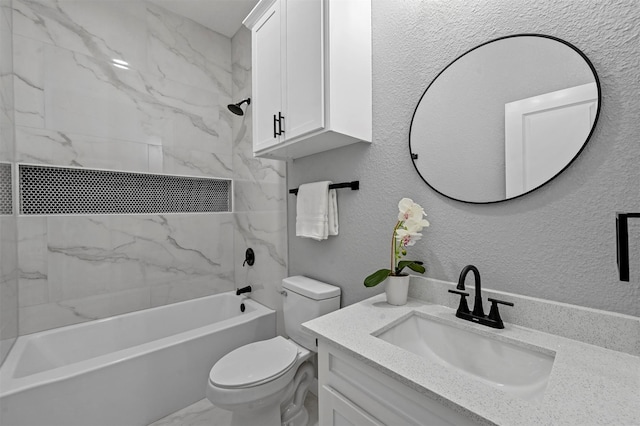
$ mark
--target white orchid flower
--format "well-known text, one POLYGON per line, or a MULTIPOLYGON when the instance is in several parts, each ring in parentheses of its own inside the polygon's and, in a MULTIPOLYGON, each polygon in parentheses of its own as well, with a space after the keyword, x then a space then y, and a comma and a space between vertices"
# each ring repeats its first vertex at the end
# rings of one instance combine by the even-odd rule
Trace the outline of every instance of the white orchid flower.
POLYGON ((422 238, 422 229, 430 225, 428 221, 424 218, 426 214, 421 206, 409 198, 402 198, 398 204, 398 220, 394 228, 391 243, 391 269, 380 269, 365 278, 364 283, 365 287, 372 287, 378 285, 390 276, 400 276, 407 275, 402 273, 404 268, 408 268, 415 272, 421 273, 425 273, 426 270, 422 261, 413 260, 415 261, 401 260, 407 253, 406 247, 415 245, 413 244, 422 238))
POLYGON ((421 206, 416 203, 414 203, 412 199, 406 198, 402 198, 398 205, 399 211, 398 220, 402 221, 406 221, 410 219, 421 219, 424 215, 424 210, 421 206))
POLYGON ((428 221, 426 219, 418 218, 420 219, 414 218, 410 218, 404 223, 404 227, 411 232, 421 232, 424 227, 428 227, 430 225, 428 221))
POLYGON ((405 229, 398 229, 396 232, 396 239, 400 242, 402 246, 414 246, 415 242, 421 239, 422 235, 421 233, 415 232, 405 229))

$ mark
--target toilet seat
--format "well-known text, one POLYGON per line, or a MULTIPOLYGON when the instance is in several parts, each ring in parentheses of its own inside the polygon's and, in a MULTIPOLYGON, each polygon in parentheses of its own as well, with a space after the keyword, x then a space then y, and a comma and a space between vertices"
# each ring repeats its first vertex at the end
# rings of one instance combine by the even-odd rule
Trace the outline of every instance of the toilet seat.
POLYGON ((280 335, 274 338, 249 344, 234 350, 223 357, 214 365, 210 372, 209 379, 212 384, 220 388, 231 389, 238 389, 257 386, 273 380, 285 374, 295 365, 298 355, 298 347, 280 335))

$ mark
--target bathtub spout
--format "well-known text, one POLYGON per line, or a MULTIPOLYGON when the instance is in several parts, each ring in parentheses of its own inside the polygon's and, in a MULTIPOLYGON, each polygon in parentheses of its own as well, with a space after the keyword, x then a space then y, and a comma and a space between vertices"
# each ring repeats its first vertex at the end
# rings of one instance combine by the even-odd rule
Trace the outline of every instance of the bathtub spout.
POLYGON ((250 286, 245 286, 247 287, 240 288, 236 290, 236 295, 239 295, 244 293, 248 293, 252 291, 252 287, 250 286))
POLYGON ((311 363, 305 362, 296 373, 294 380, 293 387, 295 394, 293 400, 283 412, 282 415, 282 423, 286 424, 304 408, 304 400, 309 389, 310 385, 314 378, 315 373, 315 369, 311 363))

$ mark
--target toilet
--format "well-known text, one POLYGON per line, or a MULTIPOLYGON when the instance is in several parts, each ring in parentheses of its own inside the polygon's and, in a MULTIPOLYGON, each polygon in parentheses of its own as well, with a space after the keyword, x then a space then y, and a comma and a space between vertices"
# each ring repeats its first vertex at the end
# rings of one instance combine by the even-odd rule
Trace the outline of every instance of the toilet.
POLYGON ((315 377, 315 368, 310 360, 317 350, 315 337, 301 330, 302 323, 339 309, 341 288, 302 276, 284 278, 282 284, 283 309, 285 329, 289 339, 280 336, 270 339, 251 343, 234 350, 221 358, 211 369, 206 394, 212 404, 232 412, 231 426, 280 426, 306 426, 308 422, 308 414, 303 404, 308 390, 315 377))

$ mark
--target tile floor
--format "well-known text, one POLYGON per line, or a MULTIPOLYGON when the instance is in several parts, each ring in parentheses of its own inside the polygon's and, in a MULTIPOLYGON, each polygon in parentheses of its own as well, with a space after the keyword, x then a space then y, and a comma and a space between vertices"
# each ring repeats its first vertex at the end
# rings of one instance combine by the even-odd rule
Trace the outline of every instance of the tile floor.
MULTIPOLYGON (((167 416, 153 423, 148 426, 230 426, 231 412, 214 406, 205 398, 188 407, 167 416)), ((309 426, 318 426, 318 404, 317 397, 309 391, 304 403, 309 413, 309 426)))

